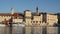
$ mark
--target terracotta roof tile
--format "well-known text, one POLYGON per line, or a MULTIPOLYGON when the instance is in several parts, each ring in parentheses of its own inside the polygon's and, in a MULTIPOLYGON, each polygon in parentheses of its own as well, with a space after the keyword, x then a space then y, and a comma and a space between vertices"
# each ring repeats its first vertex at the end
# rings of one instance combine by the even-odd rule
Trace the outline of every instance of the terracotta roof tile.
POLYGON ((13 15, 9 13, 0 13, 0 16, 9 16, 18 17, 23 18, 23 14, 18 13, 14 13, 13 15))

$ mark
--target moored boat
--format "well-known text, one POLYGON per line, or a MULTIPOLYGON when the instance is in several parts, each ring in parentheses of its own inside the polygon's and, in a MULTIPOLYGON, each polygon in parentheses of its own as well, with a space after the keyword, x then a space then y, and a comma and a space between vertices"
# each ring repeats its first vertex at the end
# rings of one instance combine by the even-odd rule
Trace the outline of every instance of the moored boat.
POLYGON ((5 27, 3 26, 7 26, 4 24, 0 24, 0 26, 5 27))

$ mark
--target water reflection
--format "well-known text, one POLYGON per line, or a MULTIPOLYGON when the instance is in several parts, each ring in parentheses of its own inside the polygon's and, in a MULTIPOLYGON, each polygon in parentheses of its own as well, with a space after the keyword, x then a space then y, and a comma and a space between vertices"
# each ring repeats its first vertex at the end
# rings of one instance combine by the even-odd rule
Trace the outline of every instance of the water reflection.
POLYGON ((47 27, 42 27, 42 34, 47 34, 47 27))
POLYGON ((60 29, 58 27, 42 27, 41 25, 40 27, 22 27, 22 26, 14 26, 11 28, 12 27, 4 26, 4 27, 2 27, 0 26, 0 34, 59 34, 60 29), (11 30, 12 29, 12 31, 11 30), (11 33, 12 32, 12 33, 11 33))
POLYGON ((12 34, 12 31, 13 27, 9 27, 9 34, 12 34))

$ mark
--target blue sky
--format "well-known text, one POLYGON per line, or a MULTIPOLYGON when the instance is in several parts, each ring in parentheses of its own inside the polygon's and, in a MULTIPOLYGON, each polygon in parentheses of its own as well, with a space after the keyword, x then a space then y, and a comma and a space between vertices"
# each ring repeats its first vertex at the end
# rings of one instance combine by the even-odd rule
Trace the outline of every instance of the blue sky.
POLYGON ((39 7, 39 11, 42 12, 55 13, 56 13, 60 12, 60 0, 0 0, 0 13, 7 13, 5 12, 9 13, 12 6, 13 8, 14 6, 14 11, 17 12, 22 12, 27 9, 33 11, 31 12, 35 12, 35 9, 37 5, 39 7))

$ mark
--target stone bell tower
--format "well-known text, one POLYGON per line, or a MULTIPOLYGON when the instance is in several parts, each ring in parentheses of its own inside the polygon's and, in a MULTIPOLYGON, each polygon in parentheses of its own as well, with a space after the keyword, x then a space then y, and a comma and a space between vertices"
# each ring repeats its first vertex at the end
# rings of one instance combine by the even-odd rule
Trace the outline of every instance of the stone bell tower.
POLYGON ((14 14, 14 8, 12 6, 11 10, 11 14, 14 14))
POLYGON ((39 15, 38 6, 36 8, 36 14, 39 15))

